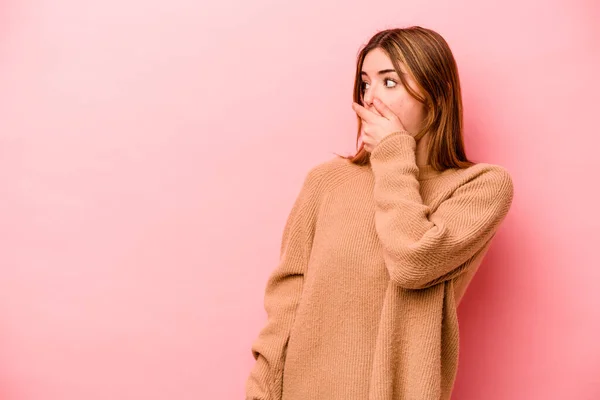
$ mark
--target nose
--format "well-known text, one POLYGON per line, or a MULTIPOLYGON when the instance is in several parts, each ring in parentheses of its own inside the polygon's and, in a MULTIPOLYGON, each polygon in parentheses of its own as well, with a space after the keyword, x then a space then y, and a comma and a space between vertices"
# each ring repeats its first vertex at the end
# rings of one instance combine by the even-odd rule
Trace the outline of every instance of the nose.
POLYGON ((375 113, 379 115, 379 114, 373 104, 373 100, 374 96, 372 90, 366 92, 364 98, 363 96, 363 101, 365 108, 366 108, 370 111, 375 113))
POLYGON ((369 95, 368 99, 367 97, 364 97, 363 99, 363 103, 365 107, 366 108, 370 111, 374 113, 379 116, 382 116, 377 110, 373 104, 373 95, 369 95))
POLYGON ((373 89, 371 88, 364 90, 363 99, 364 105, 368 107, 370 107, 372 106, 373 98, 373 89))
POLYGON ((365 107, 371 111, 377 113, 377 112, 373 104, 374 97, 376 97, 376 96, 381 99, 378 94, 378 85, 377 85, 373 83, 369 87, 369 88, 364 90, 363 97, 363 102, 365 107))

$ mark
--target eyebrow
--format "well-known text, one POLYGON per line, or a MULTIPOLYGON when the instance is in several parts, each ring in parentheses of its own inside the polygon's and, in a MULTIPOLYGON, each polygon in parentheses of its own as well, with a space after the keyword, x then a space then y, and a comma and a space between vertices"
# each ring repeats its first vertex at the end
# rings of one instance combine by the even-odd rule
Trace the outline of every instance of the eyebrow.
MULTIPOLYGON (((396 73, 398 72, 394 69, 386 69, 378 72, 378 75, 381 75, 392 72, 396 73)), ((365 71, 361 71, 361 75, 368 75, 365 71)))

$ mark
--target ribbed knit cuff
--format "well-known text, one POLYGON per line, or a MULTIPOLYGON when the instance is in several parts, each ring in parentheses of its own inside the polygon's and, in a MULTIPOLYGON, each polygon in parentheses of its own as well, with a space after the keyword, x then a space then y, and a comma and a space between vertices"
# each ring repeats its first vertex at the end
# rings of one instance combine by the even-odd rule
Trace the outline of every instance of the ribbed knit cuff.
POLYGON ((416 140, 409 133, 403 132, 396 132, 387 136, 378 143, 372 151, 370 157, 372 161, 379 162, 383 162, 395 159, 402 159, 416 166, 416 140))

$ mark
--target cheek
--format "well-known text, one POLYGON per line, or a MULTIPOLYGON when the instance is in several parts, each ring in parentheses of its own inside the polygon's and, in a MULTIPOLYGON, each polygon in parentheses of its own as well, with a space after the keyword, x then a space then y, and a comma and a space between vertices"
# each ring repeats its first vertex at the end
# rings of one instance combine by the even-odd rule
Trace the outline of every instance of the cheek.
POLYGON ((402 99, 397 99, 389 103, 388 107, 398 116, 403 124, 406 124, 408 118, 410 120, 408 112, 410 107, 410 105, 406 103, 406 101, 402 99))
POLYGON ((414 99, 407 93, 403 93, 403 94, 394 98, 387 99, 385 102, 388 106, 400 119, 407 129, 415 129, 421 122, 423 118, 423 108, 421 103, 414 99))
POLYGON ((401 118, 402 118, 405 109, 404 102, 402 99, 392 99, 392 100, 385 104, 397 115, 401 118))
POLYGON ((420 124, 424 116, 423 111, 423 107, 418 101, 410 99, 412 100, 406 100, 396 103, 393 107, 394 112, 398 115, 405 126, 412 128, 414 128, 420 124))

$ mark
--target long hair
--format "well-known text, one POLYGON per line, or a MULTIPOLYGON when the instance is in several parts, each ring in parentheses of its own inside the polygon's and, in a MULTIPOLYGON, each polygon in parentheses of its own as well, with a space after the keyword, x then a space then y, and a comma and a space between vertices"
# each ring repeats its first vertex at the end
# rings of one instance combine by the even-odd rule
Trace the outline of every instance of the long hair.
MULTIPOLYGON (((363 105, 361 72, 365 56, 373 49, 380 48, 387 54, 407 91, 413 97, 425 105, 426 115, 420 131, 414 136, 418 140, 428 131, 431 136, 428 147, 428 162, 435 170, 442 171, 447 168, 465 168, 475 164, 466 158, 463 136, 463 111, 460 84, 456 62, 446 41, 441 35, 431 30, 417 26, 405 28, 388 29, 375 34, 358 53, 353 95, 354 101, 363 105), (412 90, 401 72, 400 63, 404 65, 415 81, 424 97, 412 90)), ((369 164, 369 154, 359 142, 361 134, 362 120, 357 116, 358 123, 357 146, 356 154, 344 157, 359 165, 369 164)))

